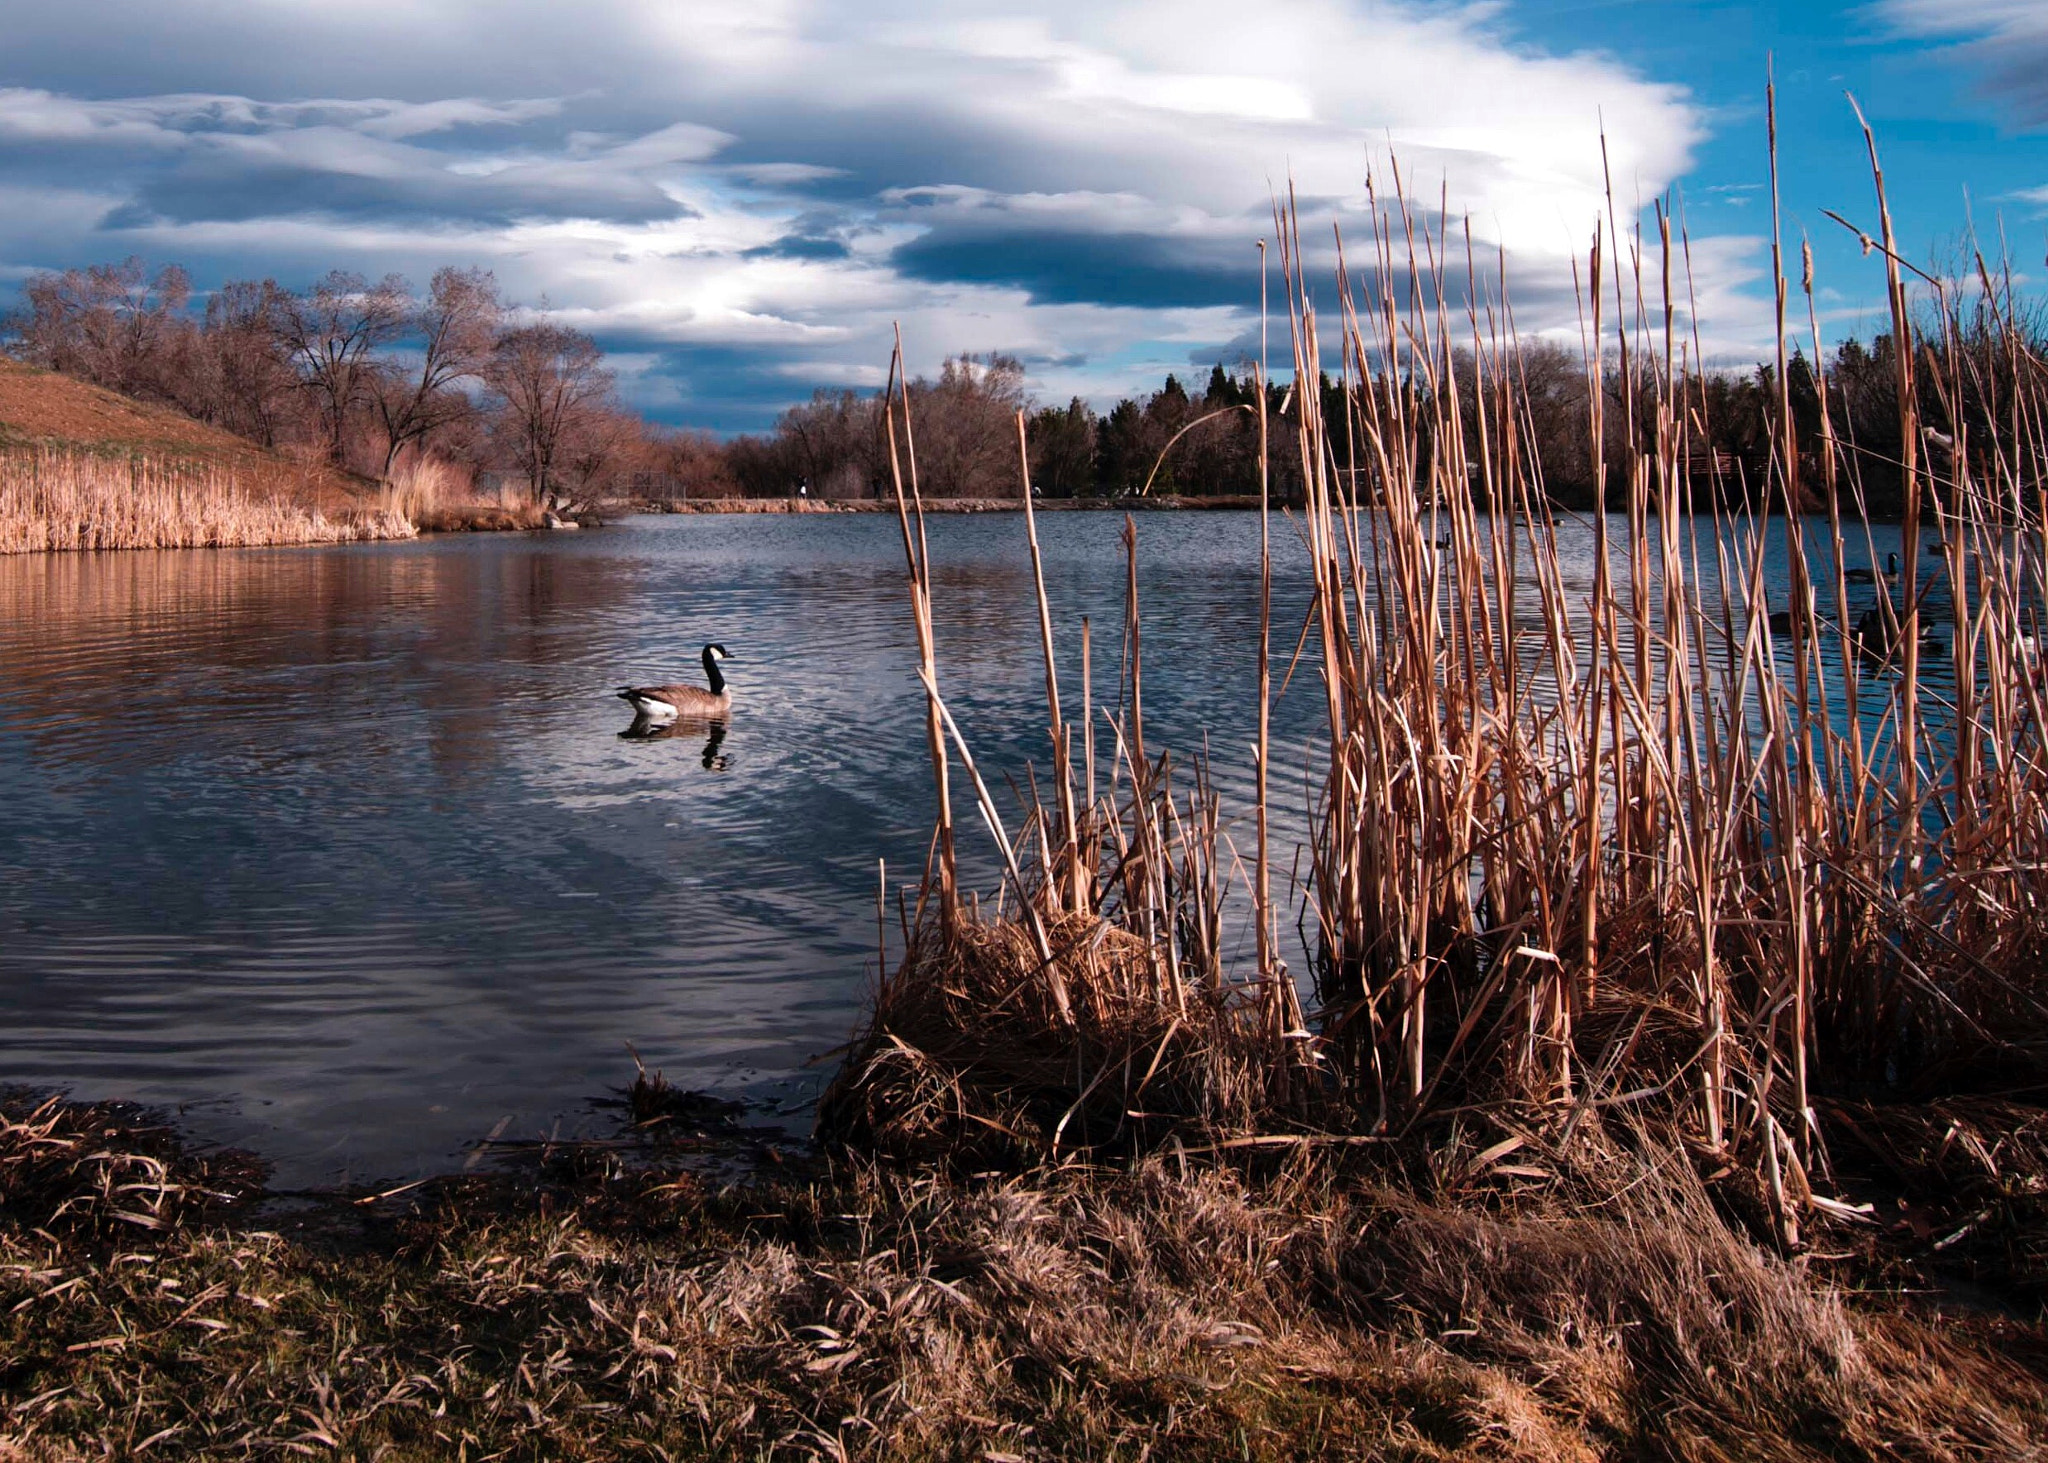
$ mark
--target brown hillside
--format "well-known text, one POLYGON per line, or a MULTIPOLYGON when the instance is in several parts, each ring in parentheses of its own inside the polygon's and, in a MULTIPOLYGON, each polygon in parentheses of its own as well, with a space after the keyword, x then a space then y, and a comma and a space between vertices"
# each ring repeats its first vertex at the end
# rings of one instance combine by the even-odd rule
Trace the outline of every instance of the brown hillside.
POLYGON ((325 465, 301 463, 167 408, 146 403, 58 374, 0 358, 0 445, 28 445, 135 454, 224 469, 249 488, 268 489, 325 511, 360 503, 370 485, 325 465))

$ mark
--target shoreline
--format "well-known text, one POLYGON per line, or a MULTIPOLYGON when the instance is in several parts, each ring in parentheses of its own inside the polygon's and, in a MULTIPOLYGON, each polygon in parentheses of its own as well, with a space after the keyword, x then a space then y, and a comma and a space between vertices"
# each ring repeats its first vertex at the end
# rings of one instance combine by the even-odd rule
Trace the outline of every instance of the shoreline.
MULTIPOLYGON (((894 497, 883 499, 730 498, 639 502, 631 511, 653 514, 770 514, 897 513, 894 497)), ((1088 511, 1257 511, 1260 502, 1256 496, 1228 495, 1206 496, 1164 495, 1118 499, 1094 498, 1039 498, 1031 503, 1035 512, 1088 511)), ((968 514, 1023 511, 1021 498, 935 498, 925 498, 920 506, 925 513, 968 514)), ((1274 500, 1274 510, 1293 505, 1274 500)))
POLYGON ((659 1086, 613 1139, 533 1147, 513 1165, 442 1175, 381 1193, 272 1194, 247 1156, 191 1147, 157 1115, 126 1105, 0 1100, 0 1458, 31 1463, 103 1450, 177 1458, 325 1450, 332 1456, 581 1458, 729 1456, 1092 1459, 1364 1456, 1552 1460, 1647 1456, 1828 1458, 2012 1456, 2048 1438, 2048 1341, 2039 1318, 1984 1300, 1968 1262, 1990 1248, 1936 1244, 1973 1194, 1917 1239, 1929 1216, 1828 1227, 1805 1258, 1782 1257, 1744 1228, 1688 1161, 1646 1185, 1665 1160, 1594 1136, 1580 1160, 1538 1143, 1497 1169, 1470 1151, 1489 1135, 1442 1127, 1400 1150, 1336 1147, 1086 1158, 964 1175, 844 1151, 779 1151, 659 1086))
MULTIPOLYGON (((335 518, 314 513, 273 537, 194 533, 189 542, 179 530, 161 542, 83 542, 79 534, 57 535, 71 541, 17 545, 0 540, 0 558, 42 554, 166 550, 329 547, 477 533, 538 533, 602 528, 626 516, 702 516, 895 514, 895 501, 864 499, 728 498, 678 501, 600 500, 591 512, 558 524, 537 522, 522 509, 480 505, 442 510, 402 519, 369 505, 335 518)), ((1231 495, 1167 496, 1123 499, 1039 499, 1032 504, 1034 512, 1257 512, 1257 498, 1231 495)), ((1024 504, 1016 498, 933 498, 921 504, 925 514, 956 515, 1022 513, 1024 504)), ((1299 512, 1299 502, 1275 500, 1269 505, 1274 513, 1299 512)), ((1872 516, 1859 522, 1894 526, 1898 519, 1872 516)))
MULTIPOLYGON (((710 499, 679 502, 600 501, 591 512, 557 523, 537 522, 533 511, 489 505, 460 506, 402 517, 368 505, 335 518, 308 511, 269 534, 243 527, 233 536, 175 525, 158 532, 151 541, 101 542, 98 530, 57 532, 47 524, 33 544, 0 541, 0 556, 175 549, 319 547, 353 543, 396 542, 431 536, 480 533, 540 533, 605 527, 612 519, 633 515, 762 515, 895 513, 893 500, 710 499)), ((1221 496, 1128 499, 1054 499, 1035 502, 1037 512, 1090 511, 1257 511, 1258 499, 1221 496)), ((1022 512, 1021 499, 938 499, 925 501, 924 511, 933 514, 972 514, 1022 512)), ((1273 503, 1276 512, 1293 505, 1273 503)))

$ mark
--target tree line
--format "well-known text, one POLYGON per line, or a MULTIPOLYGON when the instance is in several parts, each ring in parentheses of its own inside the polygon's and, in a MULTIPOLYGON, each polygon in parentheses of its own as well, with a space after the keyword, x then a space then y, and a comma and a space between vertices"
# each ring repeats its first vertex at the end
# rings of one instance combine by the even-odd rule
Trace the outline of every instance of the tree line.
MULTIPOLYGON (((691 497, 881 497, 893 490, 883 393, 825 389, 780 414, 768 432, 731 438, 653 425, 625 407, 596 341, 539 313, 510 308, 489 270, 441 268, 419 293, 404 279, 331 272, 299 292, 267 279, 230 281, 197 303, 185 270, 130 261, 32 276, 10 325, 14 352, 30 362, 181 411, 272 447, 315 455, 368 477, 387 479, 408 459, 425 455, 522 480, 535 497, 654 489, 691 497)), ((1249 363, 1213 365, 1198 395, 1176 376, 1101 413, 1077 396, 1061 407, 1033 400, 1020 359, 999 353, 947 359, 938 375, 904 382, 920 491, 935 497, 1005 498, 1021 493, 1016 420, 1023 414, 1031 483, 1042 496, 1252 495, 1261 491, 1261 392, 1249 363)), ((1380 392, 1417 431, 1426 457, 1462 431, 1475 458, 1480 430, 1502 434, 1495 453, 1568 508, 1620 500, 1631 469, 1658 454, 1655 367, 1588 366, 1579 348, 1532 338, 1483 355, 1461 349, 1346 385, 1322 376, 1314 387, 1333 448, 1347 456, 1324 467, 1370 493, 1375 453, 1349 431, 1355 392, 1380 392), (1602 441, 1592 442, 1593 392, 1601 393, 1602 441)), ((1683 453, 1694 500, 1751 501, 1767 482, 1787 410, 1807 507, 1827 481, 1855 482, 1873 513, 1899 509, 1899 365, 1892 336, 1845 340, 1818 362, 1794 348, 1781 387, 1773 364, 1742 372, 1685 370, 1674 398, 1686 404, 1683 453)), ((1932 424, 1929 450, 1989 433, 2013 409, 2020 380, 2048 351, 2042 311, 2007 288, 1988 288, 1923 320, 1919 350, 1962 352, 1967 370, 1917 372, 1920 420, 1932 424)), ((1268 382, 1263 417, 1268 486, 1281 502, 1301 493, 1300 401, 1293 387, 1268 382)))
MULTIPOLYGON (((937 379, 913 379, 905 387, 921 492, 938 497, 1014 498, 1021 493, 1016 417, 1024 412, 1031 485, 1042 496, 1116 498, 1134 493, 1255 496, 1261 490, 1259 389, 1251 367, 1214 364, 1199 395, 1172 374, 1151 394, 1124 398, 1103 414, 1078 396, 1061 407, 1032 401, 1019 360, 1001 354, 948 360, 937 379)), ((1422 449, 1418 472, 1461 431, 1474 461, 1481 431, 1496 433, 1494 460, 1510 462, 1559 506, 1580 510, 1624 501, 1631 468, 1658 462, 1658 383, 1653 369, 1605 362, 1592 372, 1578 348, 1531 338, 1482 359, 1470 350, 1348 386, 1323 375, 1315 387, 1336 459, 1324 465, 1333 478, 1371 495, 1376 468, 1373 447, 1349 431, 1358 392, 1399 399, 1394 418, 1414 422, 1422 449), (1601 441, 1594 449, 1593 392, 1601 392, 1601 441)), ((1678 459, 1692 507, 1760 503, 1782 445, 1780 414, 1789 410, 1802 508, 1821 509, 1826 484, 1838 483, 1845 511, 1894 516, 1901 508, 1899 374, 1893 337, 1843 340, 1820 364, 1796 347, 1788 354, 1782 391, 1773 363, 1742 371, 1684 370, 1673 397, 1686 407, 1678 459)), ((733 438, 704 469, 720 494, 779 497, 802 487, 821 497, 881 496, 893 490, 882 394, 824 390, 784 412, 766 435, 733 438)), ((1924 339, 1977 357, 1966 372, 1918 372, 1919 420, 1932 425, 1920 453, 1940 463, 1958 440, 1989 441, 2014 408, 2022 376, 2048 354, 2048 331, 2030 323, 2033 350, 2014 355, 1994 327, 1995 310, 1972 307, 1947 320, 1923 320, 1924 339), (1935 382, 1966 382, 1960 394, 1935 382)), ((1281 502, 1301 493, 1300 402, 1293 387, 1269 382, 1264 423, 1270 492, 1281 502)))

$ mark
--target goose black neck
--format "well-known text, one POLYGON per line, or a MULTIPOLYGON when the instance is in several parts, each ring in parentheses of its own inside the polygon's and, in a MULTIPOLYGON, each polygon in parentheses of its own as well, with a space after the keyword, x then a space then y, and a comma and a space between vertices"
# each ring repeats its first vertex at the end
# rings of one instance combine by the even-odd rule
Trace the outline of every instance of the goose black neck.
POLYGON ((706 647, 703 653, 702 658, 710 693, 715 696, 724 693, 725 681, 717 661, 710 648, 706 647))

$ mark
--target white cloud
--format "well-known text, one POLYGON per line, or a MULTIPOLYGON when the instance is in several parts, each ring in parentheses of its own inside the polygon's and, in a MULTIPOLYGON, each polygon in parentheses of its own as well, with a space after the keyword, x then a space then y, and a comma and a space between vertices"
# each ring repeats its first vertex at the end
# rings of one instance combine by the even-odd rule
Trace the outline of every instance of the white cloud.
POLYGON ((1991 96, 2016 108, 2013 120, 2032 125, 2048 124, 2048 7, 2039 0, 1879 0, 1878 13, 1896 29, 1910 36, 1956 41, 1961 58, 1981 71, 1991 96))
MULTIPOLYGON (((1294 182, 1317 240, 1336 213, 1359 235, 1368 167, 1384 190, 1392 148, 1413 191, 1470 222, 1479 249, 1506 252, 1532 328, 1568 325, 1569 266, 1603 209, 1602 120, 1621 197, 1653 197, 1683 174, 1705 123, 1686 94, 1596 54, 1540 55, 1503 37, 1487 10, 1351 0, 1059 0, 1026 13, 980 0, 878 0, 857 10, 801 0, 592 0, 572 12, 540 0, 367 0, 347 15, 241 0, 196 0, 181 12, 120 0, 104 10, 41 8, 17 25, 10 73, 37 86, 0 92, 0 188, 69 200, 42 219, 0 221, 0 270, 138 252, 201 263, 203 273, 303 273, 332 264, 423 273, 450 259, 491 265, 513 290, 645 351, 670 346, 758 354, 763 392, 870 376, 896 317, 925 367, 949 350, 1006 348, 1062 364, 1038 368, 1047 394, 1102 393, 1242 334, 1256 299, 1254 239, 1269 231, 1270 190, 1294 182), (238 35, 236 47, 196 46, 193 29, 238 35), (136 82, 131 96, 103 101, 109 76, 136 82)), ((1707 332, 1732 343, 1754 324, 1742 283, 1750 242, 1694 240, 1707 332)))

